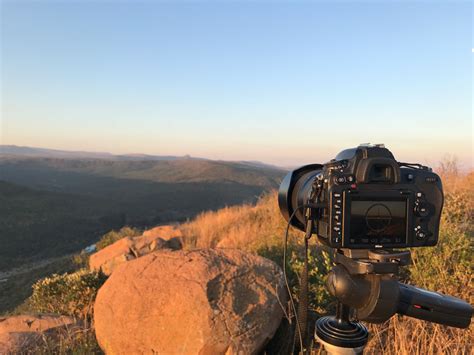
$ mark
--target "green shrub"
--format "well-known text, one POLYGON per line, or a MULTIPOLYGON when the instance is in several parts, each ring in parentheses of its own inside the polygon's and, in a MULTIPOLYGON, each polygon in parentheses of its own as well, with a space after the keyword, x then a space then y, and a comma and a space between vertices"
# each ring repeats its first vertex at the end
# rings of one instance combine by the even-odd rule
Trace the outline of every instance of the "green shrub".
POLYGON ((89 267, 89 262, 90 254, 87 253, 83 251, 81 251, 81 252, 72 256, 72 262, 74 265, 76 269, 81 269, 83 268, 88 269, 89 267))
POLYGON ((91 318, 93 305, 98 290, 106 280, 106 276, 100 273, 83 269, 73 273, 67 273, 60 275, 55 274, 38 281, 33 285, 33 293, 28 302, 29 308, 33 311, 69 315, 82 318, 91 318))
POLYGON ((102 236, 100 240, 96 244, 97 251, 98 250, 102 249, 125 237, 133 237, 138 236, 142 234, 140 230, 136 228, 126 226, 117 231, 113 230, 109 232, 102 236))

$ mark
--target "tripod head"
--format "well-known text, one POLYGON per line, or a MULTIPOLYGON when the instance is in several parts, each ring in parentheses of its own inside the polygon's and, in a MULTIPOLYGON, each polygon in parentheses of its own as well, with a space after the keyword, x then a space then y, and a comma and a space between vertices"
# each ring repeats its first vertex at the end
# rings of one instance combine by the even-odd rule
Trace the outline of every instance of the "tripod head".
POLYGON ((352 309, 356 320, 362 320, 372 323, 380 323, 386 321, 396 313, 454 327, 465 328, 469 326, 473 312, 471 305, 457 298, 426 290, 399 282, 398 279, 400 266, 410 265, 411 260, 410 251, 397 252, 390 250, 363 250, 337 249, 335 259, 336 264, 328 275, 327 284, 328 291, 338 300, 337 313, 335 317, 324 317, 319 319, 316 324, 315 336, 325 347, 328 352, 336 354, 354 354, 361 353, 368 339, 368 330, 357 321, 350 321, 352 309))

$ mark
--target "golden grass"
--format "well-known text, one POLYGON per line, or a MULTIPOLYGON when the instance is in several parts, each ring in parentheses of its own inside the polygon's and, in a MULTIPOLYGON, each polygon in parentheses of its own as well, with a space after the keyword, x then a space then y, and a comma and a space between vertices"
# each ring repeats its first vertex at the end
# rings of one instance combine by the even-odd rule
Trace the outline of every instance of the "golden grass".
MULTIPOLYGON (((435 248, 413 248, 412 253, 413 263, 408 270, 407 282, 425 288, 459 297, 473 304, 474 298, 474 289, 472 280, 473 250, 471 241, 473 233, 474 172, 461 176, 454 165, 448 164, 442 167, 440 172, 444 183, 445 199, 439 243, 435 248)), ((272 248, 281 249, 283 244, 283 236, 286 224, 279 211, 276 198, 276 191, 264 196, 254 205, 245 205, 225 208, 215 212, 204 212, 192 221, 181 226, 185 237, 185 244, 187 248, 227 247, 238 248, 253 252, 272 248)), ((473 325, 468 329, 458 329, 439 325, 407 317, 395 316, 382 325, 370 325, 371 337, 367 349, 367 354, 473 354, 474 338, 473 325)), ((299 245, 302 238, 301 232, 291 229, 290 240, 291 245, 299 245)))
POLYGON ((282 236, 285 229, 286 223, 280 214, 277 203, 276 193, 271 193, 262 196, 256 205, 249 204, 224 208, 217 211, 210 211, 199 214, 192 222, 181 225, 185 241, 186 248, 212 248, 216 247, 235 248, 251 251, 263 246, 270 246, 282 243, 282 236))

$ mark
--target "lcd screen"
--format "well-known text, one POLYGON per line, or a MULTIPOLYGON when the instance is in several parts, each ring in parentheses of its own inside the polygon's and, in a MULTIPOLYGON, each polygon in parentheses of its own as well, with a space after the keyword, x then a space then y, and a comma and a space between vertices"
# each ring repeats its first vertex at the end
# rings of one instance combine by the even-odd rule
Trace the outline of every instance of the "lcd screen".
POLYGON ((407 201, 387 200, 351 200, 350 227, 350 237, 355 243, 359 243, 368 238, 378 242, 386 242, 399 243, 406 240, 406 211, 407 201))

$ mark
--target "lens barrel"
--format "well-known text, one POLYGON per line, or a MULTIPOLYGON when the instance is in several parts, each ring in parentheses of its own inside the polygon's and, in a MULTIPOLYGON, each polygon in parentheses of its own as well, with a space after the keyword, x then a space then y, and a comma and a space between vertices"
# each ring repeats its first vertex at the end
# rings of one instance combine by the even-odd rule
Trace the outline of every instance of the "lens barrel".
POLYGON ((290 224, 295 227, 303 231, 305 230, 305 224, 304 209, 298 207, 308 204, 313 182, 317 175, 322 171, 323 165, 319 164, 312 164, 310 165, 306 165, 288 173, 281 183, 278 196, 279 207, 282 214, 286 221, 289 221, 291 216, 295 213, 294 217, 291 219, 290 224))

